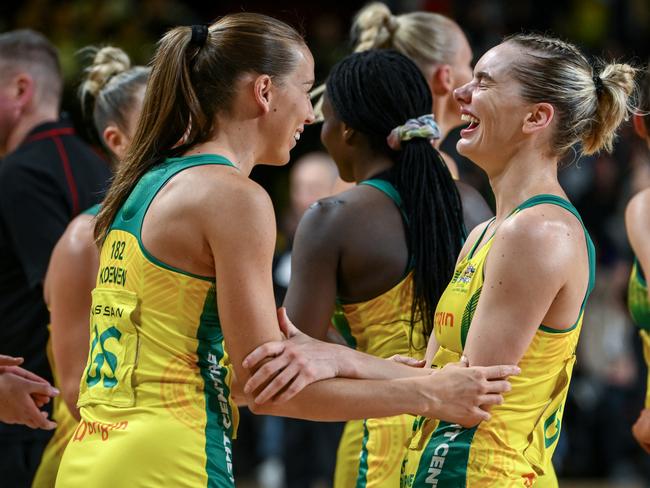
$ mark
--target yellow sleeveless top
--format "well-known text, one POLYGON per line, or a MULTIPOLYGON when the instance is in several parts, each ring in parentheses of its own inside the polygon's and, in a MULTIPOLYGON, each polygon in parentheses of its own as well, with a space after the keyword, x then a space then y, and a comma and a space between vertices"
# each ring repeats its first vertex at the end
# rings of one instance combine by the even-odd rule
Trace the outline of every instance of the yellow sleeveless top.
MULTIPOLYGON (((548 477, 547 487, 553 478, 551 458, 559 438, 564 405, 575 360, 575 352, 582 323, 586 300, 593 287, 595 276, 595 252, 590 237, 585 229, 588 250, 590 273, 589 284, 578 319, 570 329, 560 331, 541 325, 520 362, 521 375, 510 378, 512 390, 504 396, 504 404, 491 408, 492 419, 473 428, 464 428, 458 425, 419 417, 414 424, 414 432, 405 461, 401 482, 402 488, 431 486, 444 487, 485 486, 532 486, 541 478, 548 477)), ((440 346, 431 366, 437 368, 460 359, 483 284, 483 268, 493 242, 491 237, 482 248, 475 250, 483 238, 482 234, 468 255, 458 263, 452 280, 443 294, 435 312, 435 336, 440 346)), ((575 208, 568 201, 552 195, 538 195, 518 206, 512 214, 539 204, 553 204, 563 207, 572 213, 582 222, 575 208)))
MULTIPOLYGON (((45 448, 41 461, 35 475, 32 485, 35 488, 44 488, 54 486, 61 458, 68 442, 77 426, 78 422, 71 413, 61 395, 59 395, 52 400, 52 419, 57 422, 57 426, 52 437, 45 448)), ((52 341, 50 336, 47 345, 47 355, 54 380, 54 386, 61 390, 59 377, 54 359, 52 347, 52 341)), ((100 204, 97 204, 82 212, 83 215, 96 216, 100 208, 100 204)), ((51 335, 51 326, 48 327, 51 335)))
MULTIPOLYGON (((349 346, 363 352, 387 359, 396 354, 422 358, 426 350, 426 341, 421 322, 416 322, 411 332, 411 306, 413 298, 413 284, 412 273, 407 272, 402 280, 388 291, 367 301, 355 303, 344 303, 338 299, 334 316, 332 320, 334 326, 345 339, 349 346)), ((359 420, 347 422, 339 444, 334 480, 334 488, 361 488, 398 486, 401 466, 414 417, 408 414, 388 418, 359 420)), ((401 198, 392 184, 383 179, 371 179, 360 184, 374 187, 391 198, 403 214, 401 198)))
POLYGON ((635 257, 630 277, 628 288, 628 307, 633 321, 638 328, 642 342, 645 361, 648 368, 648 373, 645 402, 645 408, 650 408, 650 301, 648 297, 648 289, 646 279, 640 264, 635 257))
POLYGON ((234 487, 231 439, 237 428, 238 412, 230 396, 231 372, 218 316, 214 278, 194 275, 172 267, 158 260, 147 251, 141 240, 142 225, 147 209, 158 192, 173 176, 190 167, 209 164, 232 165, 224 158, 212 154, 166 159, 142 177, 115 218, 101 249, 99 271, 91 307, 89 359, 81 381, 79 403, 82 419, 65 451, 56 484, 64 488, 89 486, 112 488, 119 486, 234 487))

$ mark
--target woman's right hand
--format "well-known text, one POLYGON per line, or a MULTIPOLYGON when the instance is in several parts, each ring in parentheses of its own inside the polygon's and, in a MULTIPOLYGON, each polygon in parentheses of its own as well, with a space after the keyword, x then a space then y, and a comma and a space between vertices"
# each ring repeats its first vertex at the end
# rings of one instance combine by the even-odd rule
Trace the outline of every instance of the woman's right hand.
POLYGON ((441 369, 433 371, 430 376, 416 379, 423 389, 421 392, 425 400, 421 411, 417 413, 426 417, 439 419, 466 427, 471 427, 479 423, 490 419, 489 409, 495 405, 503 404, 503 394, 511 390, 507 377, 520 374, 520 367, 507 365, 472 367, 468 367, 466 362, 461 362, 448 364, 441 369))
POLYGON ((0 372, 2 372, 4 366, 5 367, 12 366, 16 366, 20 365, 23 361, 23 358, 9 356, 0 354, 0 372))
POLYGON ((283 307, 278 310, 278 319, 280 328, 286 339, 282 341, 269 342, 260 346, 245 358, 243 364, 245 368, 253 369, 265 359, 270 359, 266 363, 259 367, 244 386, 244 393, 251 393, 266 384, 263 390, 256 395, 255 403, 262 404, 271 400, 280 403, 289 400, 308 385, 317 381, 337 377, 339 373, 335 357, 337 350, 343 346, 328 343, 314 339, 302 332, 293 325, 287 316, 286 309, 283 307))
POLYGON ((59 392, 46 381, 35 375, 16 366, 6 366, 4 371, 0 372, 0 421, 11 424, 23 424, 33 428, 39 428, 49 430, 56 428, 56 423, 49 420, 47 412, 42 411, 38 408, 51 398, 55 397, 59 392))

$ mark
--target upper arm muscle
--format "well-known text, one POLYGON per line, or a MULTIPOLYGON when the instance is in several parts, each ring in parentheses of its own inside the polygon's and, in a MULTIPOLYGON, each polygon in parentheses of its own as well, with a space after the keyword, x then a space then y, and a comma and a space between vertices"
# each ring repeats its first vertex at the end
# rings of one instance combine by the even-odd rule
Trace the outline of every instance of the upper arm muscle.
POLYGON ((484 282, 479 302, 466 340, 465 353, 472 365, 516 364, 521 359, 558 293, 565 283, 575 261, 573 254, 564 240, 562 227, 547 222, 532 211, 504 223, 497 232, 486 263, 484 282))
POLYGON ((258 346, 264 343, 282 338, 278 325, 273 294, 271 269, 273 252, 275 244, 275 222, 272 205, 268 196, 261 187, 249 180, 235 181, 223 186, 223 191, 208 204, 202 217, 208 242, 214 258, 219 317, 229 353, 232 358, 237 377, 244 384, 251 373, 242 367, 242 360, 258 346))
POLYGON ((336 217, 331 213, 336 213, 337 209, 327 208, 320 202, 310 208, 303 217, 297 230, 292 251, 292 275, 284 304, 291 319, 295 325, 310 336, 323 340, 326 336, 335 303, 337 287, 337 272, 339 253, 338 235, 341 229, 337 228, 336 217))

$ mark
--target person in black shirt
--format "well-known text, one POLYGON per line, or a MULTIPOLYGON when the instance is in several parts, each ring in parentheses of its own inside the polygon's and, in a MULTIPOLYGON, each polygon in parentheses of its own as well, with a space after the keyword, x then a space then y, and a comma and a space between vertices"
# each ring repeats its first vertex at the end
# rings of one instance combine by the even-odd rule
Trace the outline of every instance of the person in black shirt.
MULTIPOLYGON (((62 77, 56 49, 43 35, 30 30, 17 30, 0 34, 0 156, 4 157, 0 163, 0 354, 24 357, 24 368, 51 382, 52 378, 46 355, 48 314, 43 298, 42 284, 52 249, 73 217, 101 200, 110 172, 108 165, 77 137, 71 124, 59 118, 59 108, 62 89, 62 77)), ((30 486, 33 475, 51 433, 19 426, 0 423, 0 478, 6 488, 30 486)))

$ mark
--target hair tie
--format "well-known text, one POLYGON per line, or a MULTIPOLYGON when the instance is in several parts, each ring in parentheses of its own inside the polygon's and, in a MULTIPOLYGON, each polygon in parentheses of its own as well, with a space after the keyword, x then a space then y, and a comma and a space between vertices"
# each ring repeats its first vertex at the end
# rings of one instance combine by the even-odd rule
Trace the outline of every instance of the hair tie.
POLYGON ((595 87, 597 96, 601 95, 604 89, 604 85, 602 80, 599 75, 594 75, 593 78, 592 77, 595 87))
POLYGON ((209 32, 208 26, 200 24, 201 25, 191 25, 191 34, 190 45, 197 46, 199 49, 203 47, 207 39, 209 32))
POLYGON ((441 135, 439 127, 431 113, 417 118, 410 119, 404 124, 393 129, 387 137, 387 142, 390 148, 397 151, 401 149, 401 142, 410 140, 416 138, 424 138, 430 141, 440 139, 441 135))

